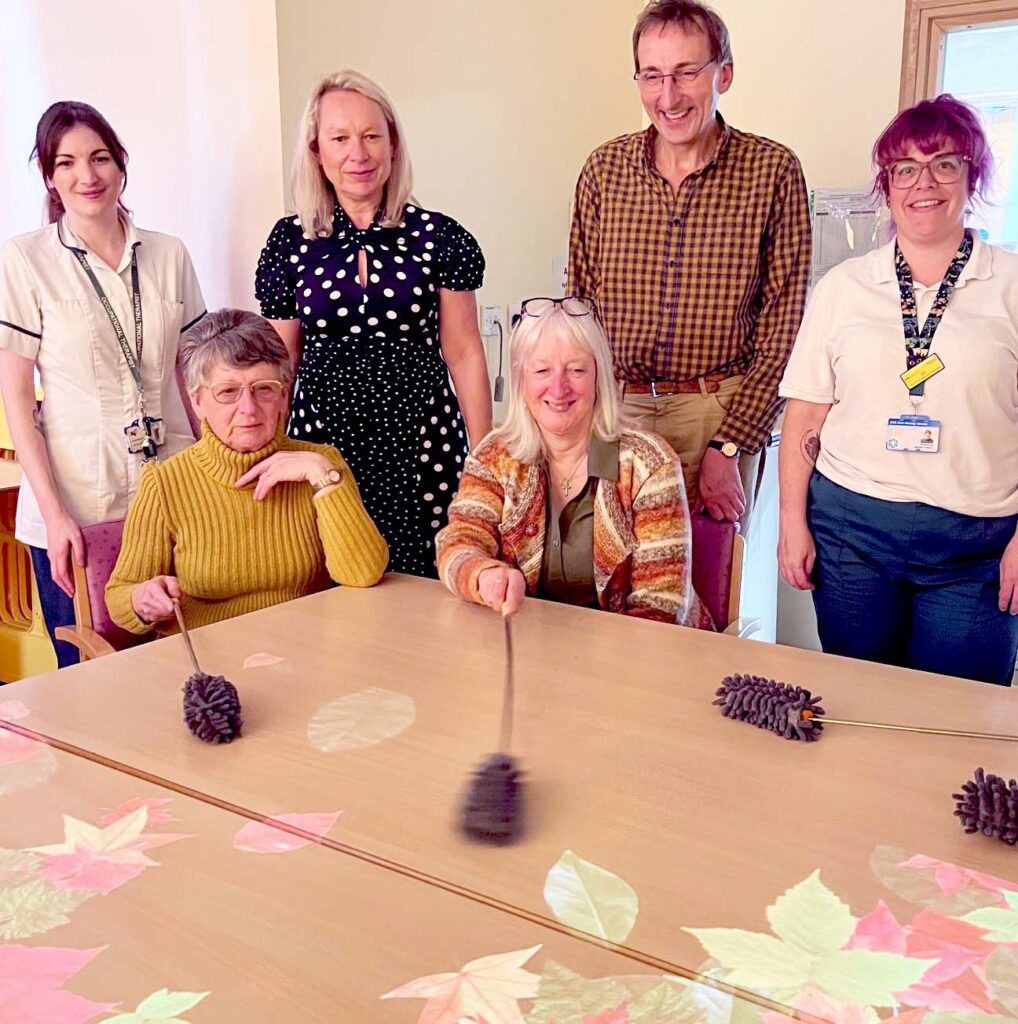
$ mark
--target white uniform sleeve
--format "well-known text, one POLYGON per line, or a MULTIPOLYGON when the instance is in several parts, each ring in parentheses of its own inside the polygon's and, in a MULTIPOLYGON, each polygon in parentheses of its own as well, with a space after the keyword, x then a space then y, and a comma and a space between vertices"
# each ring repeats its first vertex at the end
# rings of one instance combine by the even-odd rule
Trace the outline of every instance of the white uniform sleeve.
POLYGON ((821 404, 833 404, 835 396, 835 378, 830 344, 838 327, 834 322, 834 293, 837 287, 837 267, 827 274, 817 286, 807 305, 779 390, 780 397, 801 400, 821 404))
POLYGON ((34 276, 23 253, 13 240, 9 240, 0 245, 0 348, 32 360, 37 358, 42 335, 42 318, 39 295, 34 276))
POLYGON ((180 300, 183 306, 183 313, 181 323, 181 334, 199 321, 206 313, 206 308, 195 272, 188 252, 185 246, 181 243, 181 264, 179 280, 180 294, 180 300))

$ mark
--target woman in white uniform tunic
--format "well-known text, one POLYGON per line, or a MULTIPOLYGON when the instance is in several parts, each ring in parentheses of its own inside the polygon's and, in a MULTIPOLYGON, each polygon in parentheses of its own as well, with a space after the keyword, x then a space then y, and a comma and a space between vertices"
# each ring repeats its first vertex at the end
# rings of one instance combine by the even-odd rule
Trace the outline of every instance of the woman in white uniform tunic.
MULTIPOLYGON (((205 314, 203 299, 186 249, 177 238, 135 228, 120 199, 126 180, 127 152, 103 115, 84 103, 63 101, 52 105, 38 122, 35 153, 47 189, 49 226, 0 244, 0 390, 13 441, 24 472, 16 519, 16 538, 30 546, 48 630, 73 622, 71 559, 84 563, 80 526, 124 517, 145 459, 167 457, 193 443, 193 435, 174 373, 179 335, 205 314), (45 397, 36 402, 36 377, 45 397)), ((78 660, 69 644, 56 644, 60 666, 78 660)))

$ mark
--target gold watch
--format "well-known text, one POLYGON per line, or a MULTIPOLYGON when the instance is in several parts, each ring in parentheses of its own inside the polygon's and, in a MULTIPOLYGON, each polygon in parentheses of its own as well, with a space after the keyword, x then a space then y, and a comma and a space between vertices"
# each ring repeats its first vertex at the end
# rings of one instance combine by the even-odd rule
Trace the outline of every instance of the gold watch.
POLYGON ((730 441, 723 441, 713 439, 707 442, 707 447, 720 451, 726 458, 733 458, 739 454, 740 450, 734 442, 730 441))
POLYGON ((316 495, 323 490, 327 488, 340 483, 342 479, 342 474, 340 470, 332 467, 325 476, 311 484, 313 494, 316 495))

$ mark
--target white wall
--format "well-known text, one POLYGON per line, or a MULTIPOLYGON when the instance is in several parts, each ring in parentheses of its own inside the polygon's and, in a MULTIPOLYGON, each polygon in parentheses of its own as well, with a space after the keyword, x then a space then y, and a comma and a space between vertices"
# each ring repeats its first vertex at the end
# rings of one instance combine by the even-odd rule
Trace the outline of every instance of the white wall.
POLYGON ((4 55, 0 68, 0 237, 35 229, 41 225, 43 187, 35 168, 28 165, 36 122, 48 104, 58 99, 79 99, 97 106, 118 132, 130 154, 127 202, 140 226, 180 236, 189 247, 209 308, 230 304, 253 308, 253 276, 257 256, 282 197, 275 7, 273 0, 168 0, 107 0, 98 7, 68 0, 4 0, 4 55))

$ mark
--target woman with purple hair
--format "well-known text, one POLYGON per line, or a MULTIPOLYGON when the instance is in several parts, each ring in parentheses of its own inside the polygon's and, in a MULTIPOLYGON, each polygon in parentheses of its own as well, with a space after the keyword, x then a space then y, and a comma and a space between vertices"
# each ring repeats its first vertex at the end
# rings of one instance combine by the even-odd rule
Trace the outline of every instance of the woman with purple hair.
POLYGON ((874 188, 887 200, 896 238, 878 250, 839 265, 820 281, 807 308, 779 393, 789 400, 780 450, 781 512, 779 563, 783 577, 793 588, 812 591, 822 646, 827 652, 1006 685, 1012 680, 1018 640, 1018 256, 985 243, 964 221, 974 195, 984 195, 991 161, 986 137, 974 110, 947 94, 902 111, 883 132, 872 151, 877 173, 874 188))

